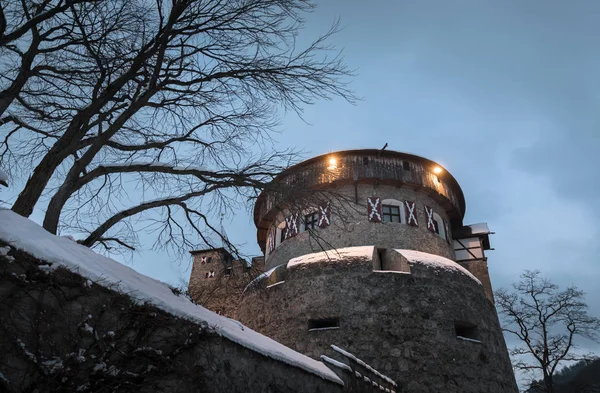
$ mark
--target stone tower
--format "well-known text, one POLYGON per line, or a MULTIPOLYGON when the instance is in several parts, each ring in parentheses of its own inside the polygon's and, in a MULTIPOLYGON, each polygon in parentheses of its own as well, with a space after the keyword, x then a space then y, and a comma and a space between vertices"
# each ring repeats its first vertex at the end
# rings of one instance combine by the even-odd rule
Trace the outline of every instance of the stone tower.
POLYGON ((279 184, 322 191, 319 201, 299 207, 281 197, 282 193, 263 192, 256 202, 254 216, 259 244, 265 254, 266 272, 254 280, 244 291, 237 315, 242 323, 300 352, 316 358, 329 351, 331 345, 342 347, 394 379, 402 392, 473 392, 515 393, 517 389, 503 336, 493 304, 493 295, 484 252, 490 248, 488 227, 484 224, 464 226, 465 201, 461 188, 452 175, 434 162, 418 156, 385 150, 352 150, 332 153, 307 160, 286 170, 276 180, 279 184))

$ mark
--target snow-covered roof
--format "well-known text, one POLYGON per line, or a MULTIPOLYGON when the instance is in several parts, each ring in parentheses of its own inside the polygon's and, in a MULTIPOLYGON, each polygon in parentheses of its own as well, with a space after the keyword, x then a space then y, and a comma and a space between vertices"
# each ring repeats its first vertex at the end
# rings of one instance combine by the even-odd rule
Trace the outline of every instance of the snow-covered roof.
POLYGON ((294 258, 289 261, 287 266, 292 267, 297 265, 331 261, 336 261, 355 258, 360 259, 371 260, 373 256, 374 246, 361 246, 357 247, 351 247, 343 248, 308 254, 294 258))
POLYGON ((205 323, 216 333, 251 350, 317 375, 323 378, 343 385, 343 382, 337 375, 321 362, 314 360, 244 326, 239 322, 217 314, 201 306, 194 304, 184 297, 176 296, 166 284, 139 273, 129 267, 94 252, 90 249, 66 238, 53 235, 32 221, 6 209, 0 209, 0 239, 14 247, 30 254, 39 259, 53 263, 52 268, 63 266, 103 286, 126 293, 133 299, 142 302, 148 302, 171 314, 194 322, 205 323))
POLYGON ((475 224, 466 225, 453 232, 453 237, 460 238, 477 235, 486 235, 491 233, 487 223, 477 223, 475 224))
POLYGON ((447 258, 441 256, 413 250, 401 249, 396 249, 397 252, 407 259, 409 263, 418 263, 427 265, 433 268, 466 275, 481 285, 481 282, 471 273, 466 269, 457 263, 447 258))

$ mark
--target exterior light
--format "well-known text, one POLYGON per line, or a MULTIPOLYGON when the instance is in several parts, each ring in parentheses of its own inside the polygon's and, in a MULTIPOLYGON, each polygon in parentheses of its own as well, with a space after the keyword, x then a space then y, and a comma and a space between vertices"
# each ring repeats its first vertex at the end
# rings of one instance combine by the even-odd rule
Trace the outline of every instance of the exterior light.
POLYGON ((330 166, 336 166, 337 162, 336 158, 333 157, 329 159, 329 162, 330 166))
POLYGON ((435 175, 439 174, 443 171, 441 167, 437 166, 433 169, 434 174, 437 174, 435 175))

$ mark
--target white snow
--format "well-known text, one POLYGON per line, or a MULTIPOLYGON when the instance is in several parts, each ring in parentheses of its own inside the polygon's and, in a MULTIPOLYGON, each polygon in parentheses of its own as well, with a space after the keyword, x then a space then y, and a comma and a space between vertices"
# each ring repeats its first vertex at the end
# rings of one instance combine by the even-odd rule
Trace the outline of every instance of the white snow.
POLYGON ((274 271, 282 265, 280 264, 264 272, 259 275, 246 286, 243 292, 257 284, 262 280, 266 278, 268 278, 272 275, 274 271))
MULTIPOLYGON (((351 359, 371 372, 394 386, 397 386, 396 382, 389 377, 381 373, 354 355, 337 346, 331 344, 331 348, 335 351, 351 359)), ((365 375, 365 381, 370 381, 365 375)))
POLYGON ((334 366, 348 371, 351 373, 353 371, 351 367, 344 363, 331 358, 324 355, 319 356, 323 361, 328 363, 334 366))
POLYGON ((312 328, 308 330, 309 332, 314 331, 332 330, 336 330, 339 329, 339 326, 332 326, 332 327, 314 328, 312 328))
POLYGON ((457 263, 447 258, 441 256, 413 250, 401 249, 396 249, 397 252, 407 259, 409 263, 419 263, 424 264, 435 269, 443 270, 454 273, 460 273, 469 277, 481 285, 481 282, 476 277, 463 267, 457 263))
POLYGON ((467 225, 471 230, 471 234, 475 235, 478 234, 487 234, 491 233, 487 224, 488 223, 478 223, 474 224, 467 225))
POLYGON ((53 263, 52 268, 63 266, 93 281, 97 284, 128 294, 131 298, 141 303, 149 302, 155 306, 173 315, 199 323, 206 323, 212 331, 236 343, 265 356, 273 358, 342 385, 343 381, 324 364, 299 353, 230 319, 217 314, 191 302, 187 298, 176 296, 166 284, 143 275, 128 267, 111 259, 95 253, 90 249, 70 240, 50 234, 37 224, 9 210, 0 209, 0 239, 14 247, 23 250, 39 259, 53 263))
POLYGON ((281 284, 285 283, 285 281, 282 281, 269 285, 266 287, 267 289, 270 288, 277 286, 281 284))
POLYGON ((474 339, 466 337, 460 336, 456 336, 456 338, 462 340, 471 342, 480 343, 482 342, 479 340, 474 339))
POLYGON ((358 259, 371 260, 373 256, 374 246, 361 246, 357 247, 352 247, 342 248, 309 254, 291 259, 287 264, 288 268, 294 266, 303 264, 323 262, 344 260, 345 259, 358 259))

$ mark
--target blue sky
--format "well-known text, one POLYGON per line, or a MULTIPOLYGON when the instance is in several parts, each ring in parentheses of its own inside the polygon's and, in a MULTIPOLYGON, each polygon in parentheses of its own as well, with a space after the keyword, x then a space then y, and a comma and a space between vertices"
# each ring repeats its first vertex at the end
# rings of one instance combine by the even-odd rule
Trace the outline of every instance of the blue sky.
MULTIPOLYGON (((495 288, 507 286, 525 269, 540 269, 560 285, 576 284, 588 293, 587 298, 594 315, 600 315, 599 220, 600 160, 597 153, 600 147, 600 1, 435 1, 329 0, 321 2, 315 12, 307 17, 307 27, 299 39, 304 44, 326 30, 338 16, 345 29, 332 38, 332 43, 343 49, 347 64, 357 72, 350 85, 363 99, 355 105, 339 100, 321 101, 305 109, 304 122, 292 114, 282 114, 281 134, 275 136, 279 148, 293 147, 307 151, 305 158, 332 151, 357 148, 380 148, 387 142, 390 149, 413 153, 439 162, 451 172, 462 186, 467 202, 466 224, 485 221, 496 234, 490 239, 495 250, 488 253, 492 282, 495 288)), ((168 255, 147 251, 134 256, 128 263, 139 271, 172 283, 188 278, 191 259, 174 261, 168 255)), ((225 224, 231 241, 244 245, 245 253, 258 255, 255 232, 249 212, 241 212, 225 224)))

